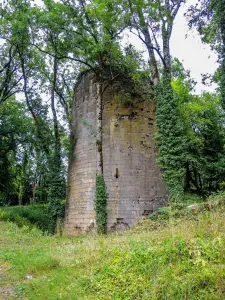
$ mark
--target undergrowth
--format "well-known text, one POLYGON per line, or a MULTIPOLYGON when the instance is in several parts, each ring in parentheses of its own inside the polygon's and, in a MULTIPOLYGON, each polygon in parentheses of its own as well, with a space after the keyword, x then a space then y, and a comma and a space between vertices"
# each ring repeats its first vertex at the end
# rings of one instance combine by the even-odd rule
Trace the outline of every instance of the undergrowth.
POLYGON ((90 235, 71 238, 65 237, 45 236, 38 230, 28 233, 24 227, 19 228, 16 224, 5 222, 0 223, 0 263, 5 266, 4 284, 0 283, 0 296, 4 287, 13 287, 15 291, 15 297, 9 299, 16 299, 20 298, 28 299, 125 299, 223 299, 225 282, 225 233, 224 202, 216 198, 212 201, 219 201, 221 205, 217 205, 211 210, 203 210, 192 216, 176 217, 171 216, 167 219, 161 220, 147 220, 142 224, 123 233, 107 235, 90 235))
POLYGON ((207 200, 199 196, 194 195, 184 194, 184 201, 180 202, 172 202, 168 204, 168 206, 160 208, 153 213, 148 217, 151 220, 168 220, 171 218, 181 218, 195 216, 195 215, 205 211, 210 211, 215 210, 219 207, 225 205, 225 193, 217 193, 219 194, 211 195, 207 200))
POLYGON ((47 206, 45 205, 30 205, 26 206, 22 206, 4 207, 0 207, 0 220, 5 221, 10 221, 16 223, 19 227, 26 226, 31 227, 35 226, 42 230, 43 231, 47 231, 48 227, 49 217, 48 219, 47 206))

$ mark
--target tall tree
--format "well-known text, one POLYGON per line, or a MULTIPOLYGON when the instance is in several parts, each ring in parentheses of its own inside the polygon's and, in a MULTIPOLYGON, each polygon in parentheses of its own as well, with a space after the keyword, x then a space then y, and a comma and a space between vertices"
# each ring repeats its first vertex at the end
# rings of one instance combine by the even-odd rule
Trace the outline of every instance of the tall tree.
POLYGON ((29 178, 30 171, 26 161, 31 160, 31 155, 28 156, 27 148, 31 153, 35 137, 32 119, 27 113, 27 111, 24 105, 18 102, 17 103, 13 97, 0 106, 0 202, 3 204, 18 204, 18 199, 22 201, 24 194, 24 189, 29 190, 29 186, 31 182, 31 178, 29 178))
POLYGON ((189 19, 189 23, 190 27, 195 26, 200 34, 203 42, 208 43, 218 54, 219 70, 218 75, 220 90, 221 98, 221 102, 224 109, 225 109, 225 8, 225 0, 200 0, 195 6, 191 6, 187 14, 189 19))

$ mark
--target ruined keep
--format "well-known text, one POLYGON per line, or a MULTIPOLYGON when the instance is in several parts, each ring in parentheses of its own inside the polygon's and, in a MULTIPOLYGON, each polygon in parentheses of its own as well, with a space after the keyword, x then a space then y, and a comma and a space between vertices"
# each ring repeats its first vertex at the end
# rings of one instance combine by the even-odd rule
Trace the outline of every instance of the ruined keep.
MULTIPOLYGON (((103 94, 102 101, 102 149, 103 173, 108 192, 107 207, 107 231, 127 229, 152 212, 165 204, 167 196, 167 191, 156 163, 156 156, 155 143, 153 137, 155 130, 154 126, 155 116, 155 102, 133 99, 132 103, 125 105, 118 101, 119 88, 116 83, 107 88, 103 94)), ((69 235, 75 235, 96 230, 94 204, 97 163, 97 150, 96 137, 98 117, 97 106, 97 90, 98 84, 93 75, 90 73, 83 76, 77 86, 72 111, 73 155, 69 164, 68 185, 68 192, 65 223, 65 232, 69 235)))

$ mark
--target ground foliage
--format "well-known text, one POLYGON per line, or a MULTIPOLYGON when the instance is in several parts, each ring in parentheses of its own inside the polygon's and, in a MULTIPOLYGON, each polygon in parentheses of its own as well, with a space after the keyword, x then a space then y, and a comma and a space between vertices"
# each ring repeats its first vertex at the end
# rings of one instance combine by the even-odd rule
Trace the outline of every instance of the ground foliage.
POLYGON ((31 230, 26 226, 18 228, 15 223, 1 222, 0 230, 1 234, 0 254, 1 268, 0 296, 10 294, 12 299, 26 297, 30 299, 44 299, 48 298, 71 299, 169 299, 179 299, 183 298, 192 299, 223 299, 225 276, 224 264, 225 260, 224 213, 224 206, 217 206, 210 211, 206 211, 180 218, 174 218, 171 214, 168 220, 155 221, 147 220, 143 221, 137 226, 123 234, 78 236, 74 238, 47 236, 35 228, 31 230))

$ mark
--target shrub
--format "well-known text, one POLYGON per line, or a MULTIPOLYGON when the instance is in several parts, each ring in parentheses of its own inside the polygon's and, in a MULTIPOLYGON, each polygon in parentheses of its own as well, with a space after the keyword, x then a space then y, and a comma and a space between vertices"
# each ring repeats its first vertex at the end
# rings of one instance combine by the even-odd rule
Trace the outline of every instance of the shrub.
POLYGON ((26 226, 31 226, 31 228, 34 224, 36 226, 43 231, 46 231, 48 227, 48 223, 47 206, 45 205, 31 205, 27 206, 23 206, 5 207, 1 207, 0 212, 0 220, 9 221, 16 223, 19 227, 26 226))

